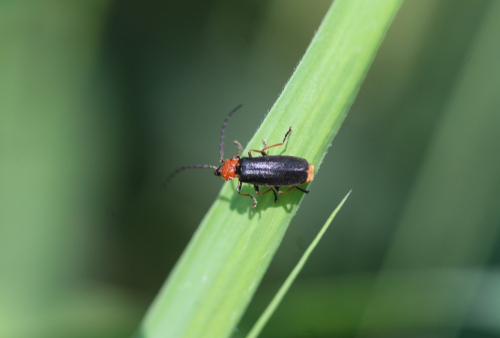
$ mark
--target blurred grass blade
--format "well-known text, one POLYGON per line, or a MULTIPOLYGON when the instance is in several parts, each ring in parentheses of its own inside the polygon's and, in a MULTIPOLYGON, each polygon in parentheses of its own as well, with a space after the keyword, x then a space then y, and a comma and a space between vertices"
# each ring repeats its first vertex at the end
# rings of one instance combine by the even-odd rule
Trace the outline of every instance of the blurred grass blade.
MULTIPOLYGON (((274 204, 271 195, 258 196, 258 207, 251 210, 251 199, 236 194, 236 182, 225 183, 217 200, 210 209, 149 310, 136 336, 148 338, 171 337, 228 337, 239 321, 250 301, 304 196, 300 191, 294 191, 280 196, 278 203, 274 204)), ((332 5, 302 60, 274 106, 248 145, 245 154, 250 148, 259 150, 265 137, 269 144, 279 143, 290 126, 294 126, 294 131, 284 147, 272 150, 271 154, 285 154, 306 158, 314 167, 318 168, 356 95, 387 28, 401 0, 338 0, 332 5)), ((250 187, 244 187, 243 192, 254 192, 250 187)))
MULTIPOLYGON (((497 85, 500 73, 500 2, 491 2, 489 9, 484 17, 454 85, 446 107, 433 135, 400 218, 400 223, 394 230, 392 242, 360 325, 360 336, 377 336, 379 332, 395 331, 402 327, 422 328, 426 326, 446 327, 448 337, 462 337, 465 328, 470 328, 471 309, 479 294, 485 287, 486 269, 490 267, 493 257, 497 257, 500 229, 498 225, 499 213, 500 160, 498 146, 500 142, 500 116, 498 110, 500 103, 497 85), (391 277, 395 271, 405 271, 409 274, 428 269, 453 274, 466 267, 479 267, 454 277, 462 286, 450 284, 440 292, 431 295, 429 291, 435 288, 434 281, 427 283, 400 283, 396 288, 405 295, 404 302, 394 302, 388 295, 388 290, 392 288, 391 277), (447 311, 453 311, 453 315, 442 315, 447 311), (408 297, 415 294, 424 295, 428 292, 426 296, 408 297), (460 297, 455 296, 459 289, 460 297)), ((500 312, 500 301, 487 311, 480 310, 483 317, 477 322, 487 325, 490 320, 485 317, 496 318, 500 312)), ((473 332, 486 332, 491 329, 477 326, 473 332)), ((497 334, 500 327, 497 322, 496 330, 497 334)))
POLYGON ((309 246, 295 267, 285 281, 271 302, 257 321, 248 334, 246 338, 256 338, 260 333, 286 294, 299 273, 302 269, 310 255, 328 228, 334 218, 350 194, 352 192, 349 192, 333 212, 321 229, 313 241, 309 246))

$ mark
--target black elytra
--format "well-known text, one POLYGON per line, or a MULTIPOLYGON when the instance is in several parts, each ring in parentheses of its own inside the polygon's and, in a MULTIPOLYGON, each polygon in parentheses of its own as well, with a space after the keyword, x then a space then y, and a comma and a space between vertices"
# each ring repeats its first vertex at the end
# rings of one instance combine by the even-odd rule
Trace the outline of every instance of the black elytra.
POLYGON ((266 186, 278 186, 278 187, 299 185, 306 182, 309 174, 310 165, 305 159, 291 156, 264 156, 260 157, 240 158, 240 165, 236 167, 236 174, 243 183, 247 183, 255 185, 266 186))

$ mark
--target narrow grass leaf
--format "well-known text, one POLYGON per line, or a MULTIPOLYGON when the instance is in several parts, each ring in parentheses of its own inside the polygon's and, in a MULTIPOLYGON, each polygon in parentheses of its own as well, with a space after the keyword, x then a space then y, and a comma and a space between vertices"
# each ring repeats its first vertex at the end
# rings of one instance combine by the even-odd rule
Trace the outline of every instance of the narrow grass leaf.
POLYGON ((314 249, 328 228, 334 218, 350 194, 350 191, 333 212, 321 229, 315 238, 309 246, 295 267, 285 281, 271 302, 259 318, 248 334, 246 338, 257 338, 263 328, 277 308, 280 303, 303 267, 314 249))

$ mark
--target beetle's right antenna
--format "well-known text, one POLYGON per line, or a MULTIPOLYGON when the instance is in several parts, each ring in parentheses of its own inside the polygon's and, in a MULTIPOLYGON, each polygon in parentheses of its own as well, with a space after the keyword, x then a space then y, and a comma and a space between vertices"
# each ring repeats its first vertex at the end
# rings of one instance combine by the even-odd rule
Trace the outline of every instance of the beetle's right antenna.
POLYGON ((166 190, 167 187, 175 176, 180 172, 186 169, 194 168, 211 169, 215 170, 219 167, 208 165, 187 165, 189 166, 185 166, 178 168, 167 177, 163 184, 163 186, 166 190))
POLYGON ((230 118, 236 111, 242 107, 242 104, 240 104, 230 112, 228 116, 226 117, 222 126, 221 136, 220 151, 220 163, 224 163, 223 156, 224 138, 225 130, 227 123, 230 118))

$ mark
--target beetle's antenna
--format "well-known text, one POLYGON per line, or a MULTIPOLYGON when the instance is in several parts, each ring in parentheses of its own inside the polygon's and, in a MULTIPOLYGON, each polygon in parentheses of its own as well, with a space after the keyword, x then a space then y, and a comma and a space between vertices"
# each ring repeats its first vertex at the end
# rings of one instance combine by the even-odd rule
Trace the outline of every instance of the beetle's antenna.
POLYGON ((224 138, 225 130, 227 123, 230 118, 236 111, 242 107, 242 104, 240 104, 230 112, 228 116, 226 117, 222 126, 221 136, 220 151, 220 163, 224 163, 223 156, 224 138))
POLYGON ((215 170, 219 167, 208 165, 189 165, 187 166, 183 166, 179 168, 178 168, 167 177, 164 182, 163 185, 164 188, 168 188, 167 187, 175 176, 180 172, 186 169, 194 168, 211 169, 215 170))

